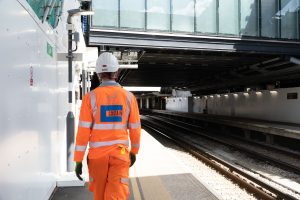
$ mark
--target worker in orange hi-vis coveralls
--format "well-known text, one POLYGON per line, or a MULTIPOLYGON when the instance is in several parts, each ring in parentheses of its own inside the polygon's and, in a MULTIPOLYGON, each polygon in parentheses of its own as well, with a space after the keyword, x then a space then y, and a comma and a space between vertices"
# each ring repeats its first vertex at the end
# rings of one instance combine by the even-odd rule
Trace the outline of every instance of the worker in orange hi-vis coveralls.
POLYGON ((136 156, 139 150, 140 142, 140 134, 141 128, 139 112, 135 96, 121 87, 115 80, 117 79, 119 66, 116 57, 110 53, 104 52, 98 58, 96 64, 96 71, 101 82, 100 86, 85 95, 82 101, 74 156, 74 160, 76 163, 75 171, 77 176, 81 181, 82 167, 82 161, 89 142, 88 164, 90 180, 89 185, 89 190, 93 192, 95 200, 112 199, 124 200, 129 198, 129 168, 135 162, 136 156), (132 148, 129 150, 129 143, 132 148), (129 129, 129 138, 128 133, 127 129, 129 129))

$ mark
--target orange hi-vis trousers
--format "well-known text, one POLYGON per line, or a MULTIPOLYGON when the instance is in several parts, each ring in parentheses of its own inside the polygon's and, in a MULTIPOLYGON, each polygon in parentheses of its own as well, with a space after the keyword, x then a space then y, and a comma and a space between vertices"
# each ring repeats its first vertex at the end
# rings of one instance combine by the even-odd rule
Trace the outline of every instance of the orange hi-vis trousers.
POLYGON ((94 200, 125 200, 129 198, 129 168, 130 164, 129 151, 127 146, 121 145, 115 145, 110 147, 104 147, 108 149, 102 149, 107 152, 101 157, 94 159, 88 159, 88 163, 89 173, 90 177, 89 190, 94 193, 94 200))

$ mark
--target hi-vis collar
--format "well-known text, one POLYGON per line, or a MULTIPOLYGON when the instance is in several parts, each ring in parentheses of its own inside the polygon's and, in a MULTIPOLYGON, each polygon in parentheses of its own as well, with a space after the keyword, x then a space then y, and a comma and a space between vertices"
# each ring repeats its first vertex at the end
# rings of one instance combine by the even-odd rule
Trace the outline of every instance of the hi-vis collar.
POLYGON ((109 86, 121 86, 121 85, 113 80, 108 80, 110 81, 102 81, 102 84, 101 82, 100 87, 109 86))

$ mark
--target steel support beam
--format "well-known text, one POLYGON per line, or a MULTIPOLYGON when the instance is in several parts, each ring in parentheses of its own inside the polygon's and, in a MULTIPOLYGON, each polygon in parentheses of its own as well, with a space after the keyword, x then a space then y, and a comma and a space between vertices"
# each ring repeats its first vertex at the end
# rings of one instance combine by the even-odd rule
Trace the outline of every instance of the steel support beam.
POLYGON ((266 40, 257 38, 250 39, 242 38, 232 38, 216 36, 176 35, 172 34, 137 32, 123 31, 90 29, 89 38, 89 45, 95 46, 96 45, 101 45, 119 47, 142 48, 172 49, 177 50, 181 49, 184 50, 218 51, 229 52, 239 52, 260 53, 269 54, 292 55, 296 55, 300 54, 299 41, 266 40))

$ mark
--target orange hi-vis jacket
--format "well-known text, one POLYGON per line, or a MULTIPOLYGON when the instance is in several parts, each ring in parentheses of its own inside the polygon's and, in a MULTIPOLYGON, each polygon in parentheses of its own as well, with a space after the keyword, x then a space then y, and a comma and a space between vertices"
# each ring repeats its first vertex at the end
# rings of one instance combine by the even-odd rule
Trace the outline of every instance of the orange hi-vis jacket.
POLYGON ((74 157, 74 161, 79 162, 83 160, 84 154, 89 142, 89 153, 88 155, 89 159, 95 159, 100 157, 111 149, 116 145, 121 145, 129 146, 128 134, 127 129, 129 129, 129 134, 131 146, 131 152, 138 154, 140 143, 140 134, 141 128, 139 112, 136 99, 132 93, 127 91, 114 81, 105 81, 98 87, 84 96, 81 107, 76 142, 74 157))

